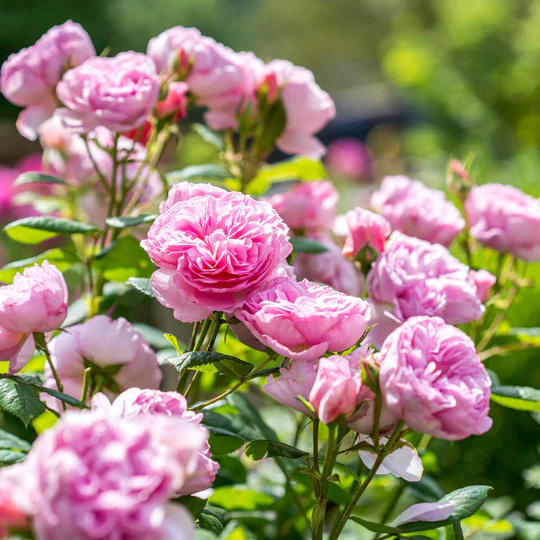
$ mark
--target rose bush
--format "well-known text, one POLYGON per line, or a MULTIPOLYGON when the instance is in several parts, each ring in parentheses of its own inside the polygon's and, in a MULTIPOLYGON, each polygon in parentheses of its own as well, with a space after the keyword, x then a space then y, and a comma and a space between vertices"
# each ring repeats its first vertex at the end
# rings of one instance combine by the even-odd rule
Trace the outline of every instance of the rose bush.
MULTIPOLYGON (((487 498, 488 486, 467 486, 446 495, 433 474, 448 483, 445 460, 436 461, 441 442, 427 448, 432 438, 458 442, 491 429, 490 401, 523 411, 538 411, 538 389, 500 384, 489 358, 538 345, 534 330, 511 329, 505 315, 521 289, 530 286, 523 261, 538 260, 539 201, 508 185, 475 185, 468 167, 451 160, 448 183, 458 207, 444 193, 402 176, 385 176, 368 209, 358 206, 337 217, 340 194, 317 159, 326 151, 316 135, 335 115, 334 103, 308 70, 282 60, 262 61, 250 52, 236 52, 193 28, 175 27, 150 40, 146 54, 131 52, 97 58, 89 37, 80 26, 70 21, 52 29, 33 46, 10 57, 2 67, 1 90, 7 99, 23 108, 18 129, 29 138, 39 135, 44 161, 3 171, 5 217, 18 218, 3 229, 13 242, 44 246, 27 257, 0 268, 0 358, 7 363, 0 372, 0 537, 40 540, 244 538, 322 538, 358 537, 358 526, 389 539, 427 530, 421 536, 462 538, 512 528, 510 521, 492 521, 483 514, 468 520, 487 498), (215 151, 215 161, 169 172, 162 159, 190 128, 185 121, 203 117, 206 124, 194 128, 215 151), (276 163, 266 163, 274 148, 298 156, 276 163), (20 213, 14 210, 18 195, 24 195, 20 213)), ((331 168, 351 177, 371 177, 376 172, 365 148, 349 142, 330 155, 331 168)), ((496 421, 492 441, 502 436, 496 421)))

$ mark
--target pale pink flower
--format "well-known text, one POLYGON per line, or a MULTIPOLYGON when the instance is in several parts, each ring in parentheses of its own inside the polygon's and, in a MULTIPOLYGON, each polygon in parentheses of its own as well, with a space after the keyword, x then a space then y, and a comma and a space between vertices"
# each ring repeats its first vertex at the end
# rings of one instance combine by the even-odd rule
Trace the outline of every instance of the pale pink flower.
POLYGON ((36 139, 38 126, 50 117, 56 108, 55 98, 55 88, 65 71, 79 65, 89 58, 95 55, 95 50, 88 35, 80 25, 69 20, 63 24, 52 28, 33 45, 10 56, 1 68, 1 90, 4 97, 13 103, 26 108, 20 113, 17 126, 22 135, 32 140, 36 139))
POLYGON ((521 259, 534 262, 540 260, 540 201, 509 185, 495 184, 487 184, 472 188, 465 203, 466 212, 471 229, 471 235, 482 244, 504 253, 510 253, 521 259))
MULTIPOLYGON (((303 154, 315 158, 321 157, 326 151, 325 147, 314 135, 322 129, 336 114, 334 102, 327 92, 323 91, 316 83, 312 72, 305 68, 296 66, 286 60, 273 60, 266 65, 260 74, 259 86, 266 84, 269 89, 277 88, 280 90, 279 95, 286 112, 286 124, 283 132, 276 141, 277 147, 284 152, 290 154, 303 154)), ((269 97, 272 98, 276 92, 270 92, 269 97)))
POLYGON ((354 355, 337 356, 322 357, 318 362, 316 379, 309 395, 309 400, 321 421, 326 424, 333 422, 341 418, 346 419, 350 418, 356 409, 360 392, 362 388, 362 381, 358 356, 354 355))
POLYGON ((232 312, 241 305, 246 298, 274 277, 293 248, 288 240, 288 228, 278 215, 269 205, 255 201, 251 197, 234 192, 226 194, 219 198, 209 195, 193 197, 187 201, 177 203, 156 219, 149 231, 147 238, 141 244, 155 264, 168 273, 159 282, 171 287, 169 294, 162 286, 158 288, 158 297, 163 298, 165 304, 174 308, 176 317, 182 321, 194 320, 191 308, 193 303, 203 310, 232 312), (180 296, 188 301, 185 311, 178 300, 180 296))
POLYGON ((311 414, 306 407, 298 398, 299 397, 309 402, 309 396, 314 384, 317 372, 317 363, 310 360, 295 359, 297 360, 291 360, 288 366, 280 368, 280 374, 277 378, 272 375, 270 375, 265 385, 263 385, 263 390, 282 403, 293 409, 306 414, 311 414))
POLYGON ((496 277, 488 271, 482 269, 477 271, 473 270, 470 270, 470 277, 474 283, 477 289, 477 294, 480 300, 485 303, 488 300, 491 289, 496 282, 496 277))
POLYGON ((174 538, 194 538, 193 524, 184 513, 180 516, 170 509, 169 502, 181 490, 186 479, 196 467, 197 453, 206 441, 205 434, 194 425, 180 418, 160 416, 140 416, 133 420, 104 415, 97 412, 67 412, 56 425, 39 436, 23 465, 19 469, 18 489, 26 491, 27 503, 36 537, 42 540, 54 540, 71 537, 83 540, 99 538, 155 538, 159 540, 169 540, 174 538), (167 533, 174 524, 182 527, 174 537, 167 533))
POLYGON ((292 279, 276 279, 263 290, 251 296, 235 314, 261 342, 283 356, 295 359, 315 360, 328 351, 336 352, 345 350, 353 346, 364 334, 371 315, 368 303, 358 298, 351 297, 327 287, 321 286, 307 281, 297 282, 292 279))
POLYGON ((326 247, 327 251, 319 254, 299 253, 294 260, 294 270, 298 280, 306 279, 328 285, 336 290, 352 296, 360 296, 363 288, 363 277, 356 265, 345 257, 341 252, 341 250, 328 234, 324 233, 312 233, 306 236, 326 247))
POLYGON ((56 267, 44 261, 41 266, 37 265, 24 269, 23 274, 17 273, 12 284, 0 287, 0 327, 15 333, 29 334, 35 332, 49 332, 57 329, 64 321, 67 315, 68 292, 66 283, 62 274, 56 267))
POLYGON ((94 57, 77 67, 67 72, 57 86, 57 96, 66 108, 57 111, 65 125, 78 132, 87 133, 100 125, 117 132, 129 131, 143 124, 158 102, 160 84, 153 61, 144 54, 132 52, 123 52, 114 57, 94 57))
POLYGON ((456 504, 454 501, 438 501, 440 502, 428 503, 421 503, 413 505, 396 517, 391 524, 392 527, 398 527, 407 523, 420 522, 434 522, 443 521, 449 518, 455 510, 456 504))
POLYGON ((465 222, 458 210, 452 203, 448 201, 442 191, 429 188, 421 182, 412 180, 405 176, 388 176, 383 179, 379 190, 371 196, 371 206, 385 217, 393 229, 418 238, 434 243, 439 243, 447 247, 452 243, 455 238, 465 227, 465 222))
POLYGON ((186 201, 194 197, 207 195, 219 198, 228 193, 226 190, 208 183, 193 183, 184 181, 173 185, 169 191, 167 198, 160 206, 160 213, 164 213, 177 203, 186 201))
POLYGON ((368 246, 380 252, 384 250, 385 242, 391 231, 390 225, 384 217, 365 209, 357 207, 347 213, 345 217, 348 231, 343 250, 344 255, 351 256, 355 256, 359 251, 368 246))
MULTIPOLYGON (((385 457, 375 474, 378 475, 393 474, 396 478, 401 478, 408 482, 417 482, 421 480, 424 470, 422 461, 416 450, 408 441, 402 439, 398 441, 395 449, 385 457)), ((359 457, 366 467, 372 469, 377 459, 377 454, 374 448, 372 451, 363 449, 359 451, 359 457)), ((373 445, 373 441, 370 437, 360 436, 357 441, 373 445)), ((388 443, 389 437, 380 437, 380 444, 384 444, 388 443)))
POLYGON ((397 329, 385 340, 380 353, 380 386, 386 405, 411 428, 422 433, 449 440, 459 440, 474 434, 479 435, 489 430, 493 421, 488 417, 491 381, 476 352, 473 341, 460 330, 447 324, 439 317, 413 317, 397 329))
POLYGON ((325 159, 327 166, 332 172, 343 175, 352 179, 365 179, 370 178, 373 174, 372 158, 369 149, 361 142, 355 138, 341 137, 330 144, 325 159))
POLYGON ((270 204, 279 214, 291 229, 308 230, 330 230, 335 218, 339 195, 331 181, 322 181, 302 182, 294 185, 292 189, 286 192, 276 194, 262 200, 270 204))
MULTIPOLYGON (((178 417, 197 426, 203 433, 206 439, 208 435, 207 429, 200 424, 203 416, 188 410, 186 400, 183 395, 176 392, 161 392, 157 390, 142 390, 138 388, 130 388, 118 396, 112 403, 102 394, 95 395, 92 402, 92 409, 104 412, 119 417, 134 419, 148 415, 160 415, 178 417)), ((220 465, 211 459, 210 445, 205 441, 197 452, 196 465, 186 478, 182 487, 178 493, 185 495, 197 493, 210 488, 214 481, 220 465)))
MULTIPOLYGON (((135 330, 129 322, 123 318, 113 320, 105 315, 98 315, 81 324, 72 326, 52 339, 49 344, 51 358, 67 394, 80 398, 82 390, 85 368, 91 366, 93 382, 99 384, 108 395, 115 395, 131 387, 158 388, 161 378, 161 373, 155 354, 141 334, 135 330)), ((49 366, 45 365, 45 386, 56 389, 56 384, 49 366)), ((55 399, 50 398, 51 406, 58 408, 59 405, 55 399)))
POLYGON ((447 323, 454 324, 466 323, 477 319, 483 314, 484 308, 477 292, 477 287, 470 275, 470 269, 450 254, 448 250, 443 246, 394 232, 387 243, 385 248, 373 265, 367 277, 367 287, 370 298, 375 303, 387 305, 387 310, 399 321, 404 321, 411 317, 418 315, 441 316, 447 323))

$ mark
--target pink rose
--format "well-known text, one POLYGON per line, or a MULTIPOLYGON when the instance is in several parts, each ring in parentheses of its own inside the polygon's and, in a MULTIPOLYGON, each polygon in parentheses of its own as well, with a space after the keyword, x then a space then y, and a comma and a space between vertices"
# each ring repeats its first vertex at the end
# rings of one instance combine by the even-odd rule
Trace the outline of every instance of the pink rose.
POLYGON ((213 67, 208 74, 197 73, 197 67, 202 64, 195 62, 194 67, 188 78, 191 90, 197 98, 197 104, 208 106, 208 111, 204 115, 206 123, 213 129, 220 130, 238 128, 238 115, 242 113, 249 103, 254 110, 257 104, 255 91, 258 73, 263 69, 264 63, 251 52, 241 52, 237 53, 217 44, 218 50, 223 51, 223 56, 227 51, 227 59, 230 64, 217 70, 213 67), (238 83, 232 88, 224 89, 221 85, 223 80, 228 81, 234 71, 238 73, 238 83), (214 86, 207 86, 215 77, 216 81, 214 86))
POLYGON ((292 189, 286 192, 276 194, 262 200, 270 204, 279 214, 291 229, 299 229, 314 230, 321 229, 326 230, 331 229, 335 217, 339 196, 331 181, 318 181, 314 182, 302 182, 294 185, 292 189))
POLYGON ((491 381, 477 354, 472 340, 460 330, 447 324, 439 317, 414 317, 403 324, 386 339, 380 352, 380 386, 386 405, 401 419, 414 430, 447 440, 459 440, 474 434, 479 435, 489 430, 493 421, 488 417, 491 381))
POLYGON ((510 253, 526 261, 540 261, 540 201, 509 185, 495 184, 486 184, 472 188, 465 203, 466 212, 471 229, 471 235, 482 244, 504 253, 510 253))
POLYGON ((299 280, 306 279, 328 285, 336 290, 351 296, 360 296, 363 288, 363 279, 362 275, 356 266, 342 254, 340 249, 328 234, 324 233, 310 233, 307 238, 314 240, 328 248, 328 251, 318 254, 299 253, 294 261, 294 266, 295 274, 299 280))
POLYGON ((153 61, 144 54, 132 52, 123 52, 114 57, 94 57, 77 67, 67 72, 57 86, 57 96, 66 108, 57 110, 65 125, 78 132, 86 133, 101 125, 117 132, 129 131, 143 124, 157 103, 160 85, 153 61))
POLYGON ((161 392, 157 390, 142 390, 138 388, 130 388, 118 396, 111 404, 104 394, 97 394, 92 401, 92 409, 104 412, 108 415, 133 419, 150 415, 161 415, 178 417, 197 426, 204 434, 205 440, 198 451, 195 467, 188 475, 179 493, 185 495, 197 493, 211 487, 219 469, 219 464, 211 459, 210 447, 207 441, 208 431, 204 426, 200 425, 203 415, 188 410, 186 399, 180 394, 176 392, 161 392))
POLYGON ((173 82, 168 85, 166 98, 157 103, 156 108, 157 118, 165 118, 174 115, 174 120, 177 121, 186 116, 186 111, 188 103, 187 93, 189 88, 185 82, 173 82))
POLYGON ((477 294, 481 302, 485 303, 488 300, 491 289, 496 282, 496 277, 488 271, 482 269, 478 271, 471 270, 469 275, 475 285, 477 289, 477 294))
POLYGON ((387 243, 385 248, 373 265, 367 277, 367 288, 371 300, 380 304, 386 304, 390 313, 399 321, 404 321, 409 318, 418 315, 440 316, 449 324, 463 324, 477 319, 484 313, 484 307, 478 295, 476 285, 470 276, 470 269, 451 255, 445 247, 395 232, 387 243))
POLYGON ((465 227, 465 222, 458 210, 452 203, 448 201, 442 191, 429 188, 419 181, 412 180, 405 176, 388 176, 383 179, 379 191, 373 194, 371 200, 371 206, 385 217, 393 229, 418 238, 434 243, 439 243, 447 247, 452 243, 455 238, 465 227))
POLYGON ((147 49, 147 54, 151 57, 155 64, 159 74, 169 75, 174 73, 185 75, 190 68, 190 65, 193 61, 193 52, 197 47, 203 37, 198 29, 176 26, 165 31, 149 41, 147 49))
MULTIPOLYGON (((98 315, 81 324, 72 326, 52 339, 49 344, 51 358, 67 394, 80 398, 83 386, 84 372, 87 367, 91 367, 92 387, 102 389, 109 395, 115 395, 133 386, 149 388, 158 388, 162 376, 155 354, 141 334, 135 330, 129 322, 122 318, 114 320, 105 315, 98 315)), ((49 366, 45 365, 45 386, 56 390, 56 384, 49 366)), ((58 409, 58 402, 53 398, 49 398, 50 405, 58 409)))
MULTIPOLYGON (((267 64, 260 74, 259 86, 265 85, 270 89, 277 87, 280 91, 280 95, 286 114, 286 124, 283 132, 276 141, 277 147, 284 152, 290 154, 303 154, 316 158, 322 157, 326 151, 325 147, 314 135, 336 116, 335 105, 329 94, 322 90, 316 83, 312 72, 305 68, 296 66, 286 60, 273 60, 267 64)), ((271 91, 267 96, 270 100, 276 93, 271 91)))
POLYGON ((262 71, 264 64, 253 53, 247 52, 238 53, 208 37, 202 36, 198 30, 179 26, 167 30, 149 41, 147 53, 154 61, 159 73, 167 76, 174 74, 185 79, 198 104, 209 108, 204 117, 211 128, 216 129, 236 128, 237 124, 237 113, 250 102, 255 104, 255 90, 258 72, 262 71))
POLYGON ((24 270, 22 276, 19 272, 15 277, 12 284, 0 287, 0 326, 11 332, 27 334, 35 332, 49 332, 57 329, 65 320, 67 313, 68 290, 63 276, 56 267, 44 261, 41 267, 37 264, 24 270))
POLYGON ((0 360, 5 361, 9 361, 9 374, 16 373, 22 369, 32 357, 35 350, 35 342, 32 334, 15 333, 0 327, 0 360))
POLYGON ((369 179, 373 174, 372 158, 369 149, 361 142, 354 138, 343 137, 336 140, 329 145, 327 154, 325 160, 328 167, 332 172, 342 175, 352 179, 369 179))
POLYGON ((210 195, 193 197, 187 201, 177 203, 156 219, 149 231, 147 238, 141 244, 148 253, 153 262, 168 273, 169 294, 160 286, 158 293, 168 304, 175 308, 175 316, 182 321, 193 320, 192 303, 203 310, 232 312, 241 305, 246 298, 273 277, 293 249, 287 238, 288 228, 270 206, 236 192, 226 194, 218 199, 210 195), (179 296, 188 301, 185 313, 178 301, 179 296))
POLYGON ((291 408, 305 414, 310 414, 308 410, 297 397, 302 397, 304 400, 309 401, 309 396, 317 374, 317 363, 310 360, 295 359, 297 360, 291 360, 288 367, 280 369, 280 376, 276 379, 272 374, 268 379, 265 385, 263 385, 263 390, 282 403, 291 408))
POLYGON ((386 240, 391 231, 390 223, 382 216, 365 209, 358 207, 350 211, 345 215, 348 231, 343 250, 345 255, 354 257, 360 250, 367 246, 379 251, 383 251, 386 240))
POLYGON ((207 195, 219 198, 228 193, 225 189, 220 188, 211 184, 205 183, 193 183, 184 181, 173 185, 169 191, 166 201, 160 204, 160 213, 164 213, 177 203, 186 201, 194 197, 207 195))
POLYGON ((358 298, 351 297, 327 287, 320 286, 305 280, 299 283, 292 279, 276 279, 260 292, 253 294, 235 314, 261 342, 283 356, 295 359, 314 360, 329 351, 343 351, 357 343, 364 333, 371 315, 367 302, 358 298))
POLYGON ((30 47, 10 56, 6 62, 2 65, 0 82, 2 94, 12 103, 26 108, 20 115, 17 125, 21 134, 29 139, 34 140, 37 134, 37 129, 41 123, 51 116, 56 106, 54 99, 56 86, 65 71, 81 64, 89 58, 95 55, 95 50, 88 35, 81 26, 69 20, 63 24, 52 28, 30 47))
POLYGON ((319 418, 323 423, 328 424, 341 418, 347 419, 355 412, 358 401, 358 396, 361 390, 362 384, 359 361, 357 355, 347 355, 345 356, 336 356, 324 357, 319 360, 316 378, 308 400, 313 406, 319 418))
POLYGON ((23 465, 19 466, 18 488, 25 491, 35 535, 41 540, 53 540, 70 537, 85 540, 96 538, 155 538, 165 540, 194 538, 193 520, 180 519, 176 511, 170 511, 169 501, 174 498, 197 463, 197 453, 206 441, 205 434, 194 425, 180 418, 163 416, 139 416, 135 420, 103 415, 97 412, 67 412, 56 425, 39 436, 23 465), (166 532, 173 524, 167 522, 174 517, 175 526, 181 525, 174 537, 166 532))

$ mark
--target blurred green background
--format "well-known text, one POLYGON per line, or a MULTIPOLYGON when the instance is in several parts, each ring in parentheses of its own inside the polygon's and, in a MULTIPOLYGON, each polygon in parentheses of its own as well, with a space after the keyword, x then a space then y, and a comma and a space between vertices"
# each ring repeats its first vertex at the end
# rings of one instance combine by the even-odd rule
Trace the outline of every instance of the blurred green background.
MULTIPOLYGON (((326 142, 341 135, 354 136, 366 142, 373 156, 375 181, 389 173, 406 172, 431 184, 442 186, 449 155, 463 158, 471 151, 475 151, 474 174, 478 181, 513 183, 539 197, 540 191, 540 1, 534 0, 249 0, 49 0, 0 0, 0 18, 4 23, 0 38, 0 60, 34 41, 51 26, 70 18, 84 25, 99 51, 110 45, 113 53, 128 49, 144 51, 149 39, 172 25, 193 26, 237 50, 252 50, 263 59, 284 58, 312 69, 320 85, 336 99, 338 118, 323 136, 326 142)), ((494 428, 486 436, 452 444, 437 442, 433 446, 440 455, 441 480, 448 491, 474 482, 495 486, 494 497, 511 496, 517 510, 533 518, 540 510, 530 504, 537 500, 540 486, 540 426, 529 413, 507 410, 493 405, 494 428)), ((503 383, 540 387, 539 360, 536 352, 522 352, 488 361, 488 366, 498 372, 503 383)), ((35 148, 13 130, 17 110, 2 99, 0 103, 0 159, 8 164, 35 148)), ((540 327, 540 271, 537 265, 529 265, 529 275, 538 277, 538 287, 522 292, 511 313, 511 322, 517 326, 540 327)))

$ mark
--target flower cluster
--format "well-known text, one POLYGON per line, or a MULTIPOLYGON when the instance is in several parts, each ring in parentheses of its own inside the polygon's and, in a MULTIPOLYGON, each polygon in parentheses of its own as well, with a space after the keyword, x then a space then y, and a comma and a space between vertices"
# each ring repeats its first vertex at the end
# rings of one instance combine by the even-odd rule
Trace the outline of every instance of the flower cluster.
MULTIPOLYGON (((331 540, 335 540, 375 474, 391 473, 410 483, 422 479, 422 458, 413 446, 417 433, 455 442, 490 430, 491 379, 481 360, 509 350, 500 345, 488 348, 524 279, 517 260, 540 261, 540 202, 515 188, 496 184, 475 185, 464 165, 451 161, 449 183, 465 215, 442 192, 403 176, 386 176, 368 204, 338 216, 339 192, 317 161, 326 150, 315 135, 335 116, 334 103, 308 70, 284 60, 262 61, 250 52, 236 52, 193 28, 173 27, 150 40, 146 53, 127 51, 113 57, 97 56, 88 34, 70 20, 50 30, 32 46, 12 56, 2 65, 0 85, 5 98, 22 108, 17 128, 27 138, 38 138, 43 148, 42 174, 28 175, 18 183, 48 185, 44 203, 55 203, 50 215, 24 218, 5 227, 14 240, 31 243, 44 239, 57 242, 46 252, 4 267, 2 275, 13 282, 0 287, 0 360, 9 361, 8 373, 1 375, 0 409, 28 425, 44 412, 35 426, 40 433, 34 443, 3 432, 8 466, 0 471, 0 537, 21 533, 34 539, 124 539, 193 540, 197 528, 217 530, 235 515, 212 506, 230 507, 218 489, 235 490, 260 469, 235 462, 241 453, 257 459, 277 457, 285 473, 284 460, 302 456, 313 490, 288 498, 298 480, 287 475, 288 526, 310 501, 313 538, 322 538, 330 485, 347 467, 334 467, 339 455, 354 450, 370 471, 336 520, 331 540), (194 128, 220 149, 213 164, 165 174, 160 170, 163 155, 180 134, 194 107, 202 108, 206 126, 194 128), (283 442, 249 401, 256 391, 260 405, 276 399, 297 417, 296 440, 283 442), (490 270, 477 266, 482 246, 502 254, 490 270), (277 165, 263 163, 274 149, 305 156, 277 165), (168 335, 159 330, 167 312, 169 308, 177 322, 168 335)), ((358 142, 343 139, 329 156, 331 168, 343 177, 361 178, 373 176, 369 152, 358 142)), ((415 504, 396 518, 394 528, 414 522, 454 523, 465 511, 457 501, 415 504)), ((255 531, 263 537, 279 536, 283 531, 269 522, 255 531)), ((11 189, 5 207, 11 205, 14 171, 4 171, 11 189)))

